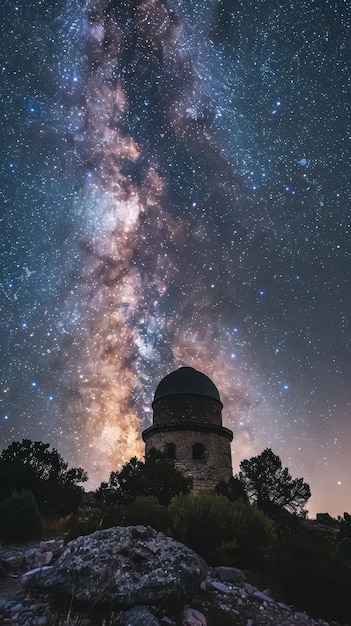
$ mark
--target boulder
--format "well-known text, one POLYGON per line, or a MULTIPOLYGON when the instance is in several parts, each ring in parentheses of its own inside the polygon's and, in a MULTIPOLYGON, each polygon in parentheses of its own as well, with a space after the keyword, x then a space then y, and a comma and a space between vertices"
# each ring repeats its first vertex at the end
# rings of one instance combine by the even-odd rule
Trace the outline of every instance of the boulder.
POLYGON ((46 551, 52 552, 54 556, 61 554, 64 548, 64 540, 60 538, 56 538, 56 539, 45 540, 40 542, 40 550, 43 552, 48 552, 46 551))
POLYGON ((25 552, 25 557, 26 565, 30 570, 41 567, 46 566, 52 561, 53 557, 53 552, 49 551, 42 551, 36 548, 32 548, 25 552))
POLYGON ((215 574, 221 582, 226 582, 236 584, 240 584, 242 583, 247 579, 243 571, 237 568, 233 567, 218 566, 213 569, 215 574))
POLYGON ((138 605, 128 610, 123 612, 119 617, 117 622, 118 626, 160 626, 160 623, 154 615, 150 611, 147 607, 138 605))
POLYGON ((67 594, 77 600, 98 603, 115 602, 124 607, 131 607, 138 604, 145 605, 155 604, 169 600, 180 602, 190 599, 206 576, 207 568, 205 561, 190 549, 150 527, 137 526, 116 527, 98 531, 71 541, 54 565, 31 575, 26 582, 27 587, 37 587, 46 592, 67 594))
POLYGON ((211 580, 211 581, 208 582, 213 589, 222 593, 229 594, 232 592, 232 587, 228 586, 221 582, 211 580))
POLYGON ((6 571, 8 570, 13 571, 20 570, 25 562, 24 554, 20 552, 12 555, 11 554, 2 556, 0 563, 1 570, 6 571))
POLYGON ((189 607, 184 609, 182 619, 182 626, 207 626, 207 622, 206 618, 202 613, 195 609, 189 607))
POLYGON ((62 553, 64 546, 64 540, 59 538, 50 540, 42 541, 40 543, 32 544, 28 547, 11 546, 4 548, 0 548, 0 573, 13 572, 17 573, 31 569, 47 565, 51 562, 53 558, 62 553))
POLYGON ((263 602, 267 602, 269 603, 273 602, 273 599, 265 593, 258 590, 257 590, 253 593, 253 597, 263 601, 263 602))
POLYGON ((39 585, 40 577, 44 575, 46 571, 47 572, 52 570, 52 566, 41 566, 28 571, 23 574, 21 580, 22 585, 27 588, 33 586, 38 587, 39 585))

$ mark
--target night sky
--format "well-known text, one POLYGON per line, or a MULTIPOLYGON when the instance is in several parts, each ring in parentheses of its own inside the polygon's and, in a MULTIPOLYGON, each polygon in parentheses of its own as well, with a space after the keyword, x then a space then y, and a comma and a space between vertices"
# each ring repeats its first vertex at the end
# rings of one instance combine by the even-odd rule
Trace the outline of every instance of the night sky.
POLYGON ((75 0, 3 0, 1 4, 1 211, 0 215, 1 321, 0 449, 25 438, 51 443, 70 464, 84 466, 94 488, 133 455, 143 456, 141 430, 150 424, 152 396, 160 378, 181 365, 193 366, 211 377, 219 389, 224 406, 224 425, 234 430, 233 463, 235 473, 240 462, 270 446, 295 477, 302 476, 311 485, 310 516, 326 511, 335 516, 351 509, 351 354, 350 350, 351 274, 350 108, 351 4, 348 0, 94 0, 86 2, 75 0))

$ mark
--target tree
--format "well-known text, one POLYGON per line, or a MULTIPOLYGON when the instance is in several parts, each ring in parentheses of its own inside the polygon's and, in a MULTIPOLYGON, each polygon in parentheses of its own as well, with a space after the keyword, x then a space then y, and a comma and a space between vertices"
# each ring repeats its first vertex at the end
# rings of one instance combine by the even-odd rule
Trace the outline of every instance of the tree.
POLYGON ((189 493, 192 485, 192 480, 183 476, 180 471, 176 469, 174 460, 167 458, 165 454, 153 448, 145 458, 145 463, 134 457, 124 465, 120 472, 111 472, 108 483, 102 483, 96 493, 97 500, 103 501, 108 504, 131 503, 139 496, 156 496, 160 504, 164 505, 168 505, 172 498, 180 493, 189 493))
POLYGON ((176 468, 174 460, 167 458, 165 454, 153 448, 148 454, 145 459, 144 470, 145 474, 144 483, 144 493, 139 495, 157 496, 160 504, 168 505, 173 497, 181 493, 185 494, 190 492, 192 485, 192 478, 186 477, 176 468))
POLYGON ((17 542, 25 542, 39 535, 41 530, 41 524, 42 522, 35 499, 31 491, 23 490, 19 492, 17 491, 12 492, 11 496, 3 500, 0 504, 0 535, 1 539, 8 543, 17 542))
POLYGON ((109 482, 102 482, 95 493, 95 497, 98 502, 102 502, 106 504, 116 504, 133 502, 138 495, 143 495, 143 482, 142 477, 144 464, 134 456, 123 466, 120 472, 110 472, 109 482))
POLYGON ((0 500, 10 496, 13 491, 26 489, 32 492, 41 513, 45 515, 64 515, 76 510, 80 503, 83 490, 78 484, 87 481, 87 473, 81 468, 70 468, 55 449, 50 450, 50 444, 41 442, 34 442, 26 438, 21 442, 14 442, 0 454, 0 500))
POLYGON ((337 538, 337 550, 338 554, 342 559, 351 564, 351 515, 345 511, 343 517, 339 517, 339 532, 337 538))
POLYGON ((235 502, 241 500, 244 504, 248 504, 248 498, 242 482, 236 477, 231 476, 227 482, 223 481, 219 482, 215 487, 215 492, 222 495, 226 496, 230 501, 235 502))
POLYGON ((273 453, 271 449, 267 448, 260 455, 241 462, 240 467, 239 478, 242 482, 246 492, 251 501, 256 501, 259 508, 268 513, 273 506, 287 509, 290 513, 304 514, 304 506, 311 495, 310 488, 308 484, 304 482, 303 478, 292 479, 288 469, 282 467, 282 463, 279 457, 273 453))

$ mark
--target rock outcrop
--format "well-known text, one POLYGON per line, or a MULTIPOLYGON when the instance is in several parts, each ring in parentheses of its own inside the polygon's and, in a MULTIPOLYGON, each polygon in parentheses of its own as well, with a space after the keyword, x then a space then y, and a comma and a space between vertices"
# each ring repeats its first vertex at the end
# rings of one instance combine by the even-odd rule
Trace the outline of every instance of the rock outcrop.
POLYGON ((138 526, 112 528, 95 532, 90 535, 81 537, 68 543, 63 553, 54 565, 41 570, 36 569, 32 575, 28 574, 24 580, 27 587, 35 587, 46 592, 73 595, 76 600, 97 603, 113 602, 122 607, 131 607, 138 604, 156 604, 164 600, 168 596, 183 602, 192 597, 206 575, 207 566, 204 560, 188 548, 150 527, 138 526))
POLYGON ((15 575, 19 571, 28 570, 48 565, 54 557, 62 553, 64 547, 64 543, 63 539, 53 539, 46 541, 42 541, 37 545, 22 547, 12 547, 0 549, 0 574, 10 573, 15 575))
POLYGON ((328 622, 314 618, 272 598, 269 591, 263 591, 250 584, 241 570, 233 567, 208 568, 202 558, 182 544, 148 527, 136 526, 110 528, 76 539, 63 548, 62 542, 44 543, 22 551, 17 548, 0 550, 0 569, 4 582, 0 586, 0 623, 7 626, 162 626, 332 626, 328 622), (15 593, 6 593, 6 581, 19 579, 21 567, 23 585, 15 587, 15 593), (34 564, 34 569, 24 572, 34 564))

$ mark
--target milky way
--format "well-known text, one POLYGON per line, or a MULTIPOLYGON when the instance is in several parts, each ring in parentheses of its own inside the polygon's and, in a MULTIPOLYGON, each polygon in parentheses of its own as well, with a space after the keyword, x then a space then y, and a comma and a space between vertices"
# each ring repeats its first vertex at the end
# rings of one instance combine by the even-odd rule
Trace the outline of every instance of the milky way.
POLYGON ((295 476, 302 476, 310 483, 313 496, 309 511, 327 510, 335 515, 350 509, 350 260, 350 51, 351 8, 343 0, 290 3, 217 0, 187 1, 16 2, 9 0, 1 8, 5 34, 2 43, 3 102, 1 120, 2 169, 1 264, 1 434, 3 446, 26 437, 51 442, 70 463, 84 466, 94 487, 133 455, 144 454, 140 431, 150 424, 152 395, 161 377, 181 365, 193 366, 210 376, 218 386, 224 405, 224 423, 234 430, 234 472, 240 461, 270 445, 295 476))

